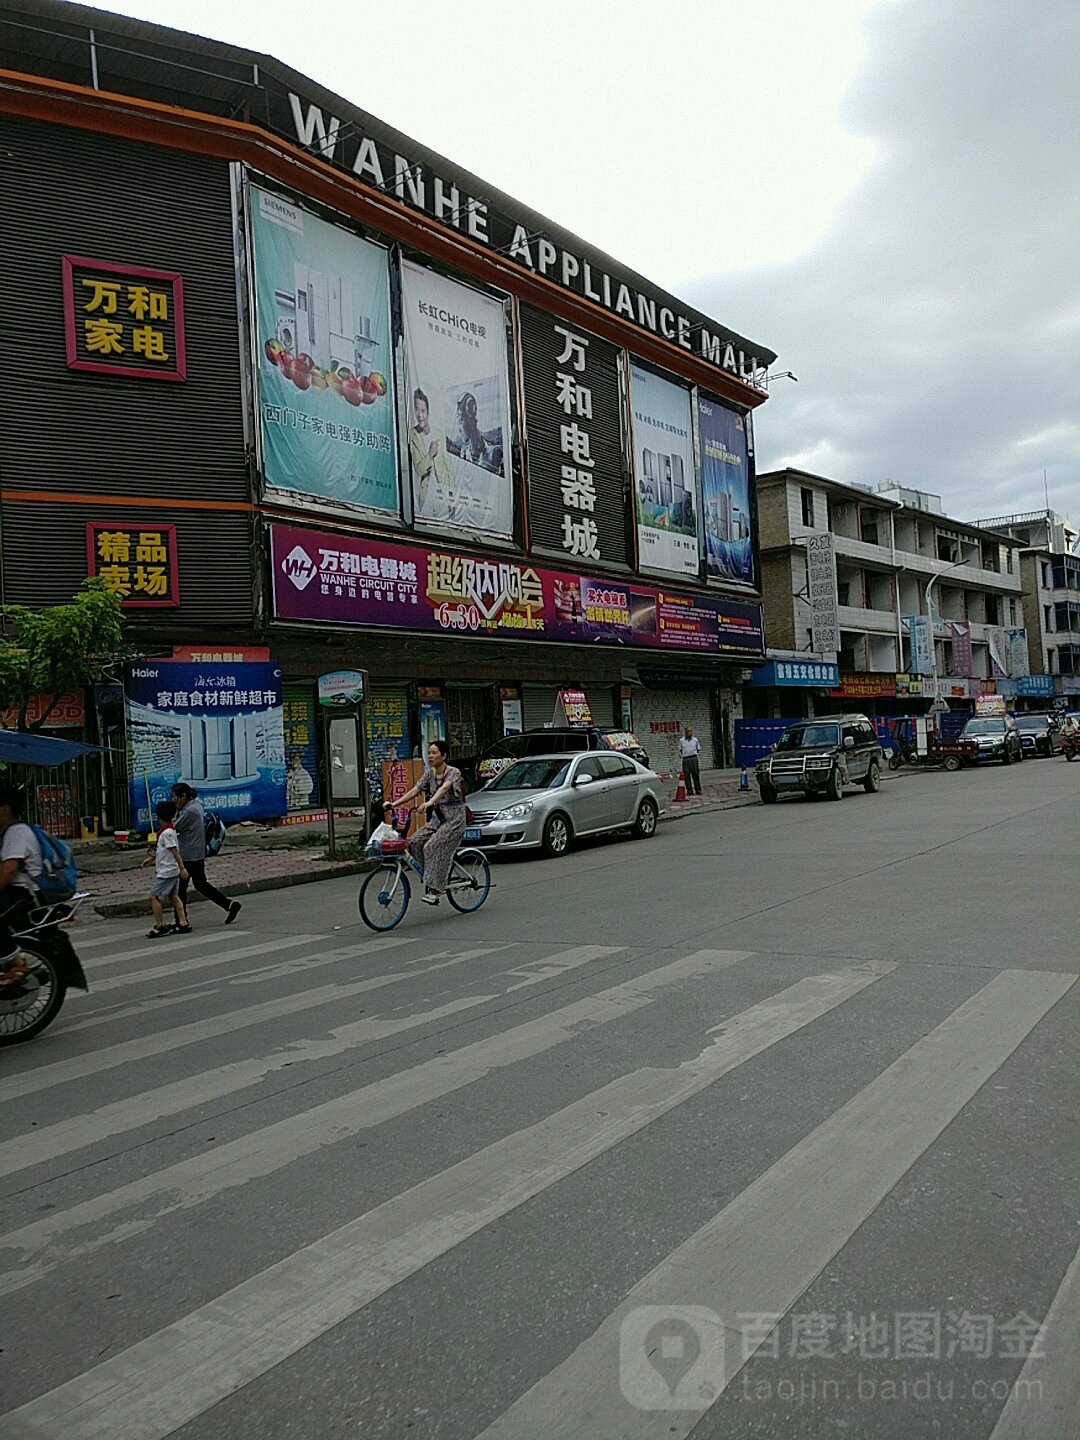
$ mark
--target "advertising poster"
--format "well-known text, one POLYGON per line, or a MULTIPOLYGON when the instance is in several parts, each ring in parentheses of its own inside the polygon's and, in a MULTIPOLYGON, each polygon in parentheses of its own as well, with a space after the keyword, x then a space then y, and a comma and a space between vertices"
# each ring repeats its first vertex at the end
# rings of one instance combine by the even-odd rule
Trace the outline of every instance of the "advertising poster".
POLYGON ((367 772, 372 796, 382 794, 384 766, 389 762, 410 759, 408 698, 407 689, 376 689, 369 695, 365 709, 367 752, 367 772))
POLYGON ((713 400, 699 395, 697 403, 701 465, 703 523, 708 577, 752 585, 755 581, 751 526, 751 507, 748 438, 745 417, 713 400))
POLYGON ((265 485, 334 503, 396 514, 399 508, 389 312, 388 251, 252 185, 250 195, 258 397, 265 485))
POLYGON ((169 799, 174 782, 183 779, 195 788, 206 808, 218 811, 228 825, 243 820, 281 817, 287 811, 281 668, 271 663, 214 663, 194 665, 169 662, 135 664, 127 674, 127 709, 131 819, 132 828, 145 832, 155 827, 151 807, 169 799))
POLYGON ((807 536, 807 571, 808 593, 811 612, 812 647, 819 654, 836 653, 840 647, 840 636, 834 539, 831 533, 819 532, 807 536))
POLYGON ((413 263, 402 263, 404 327, 408 373, 408 438, 414 512, 418 521, 504 537, 512 536, 513 519, 508 360, 504 312, 502 302, 413 263))
POLYGON ((317 769, 317 737, 314 699, 309 687, 285 687, 283 694, 283 738, 286 769, 286 805, 289 812, 306 809, 318 804, 317 769))
POLYGON ((1007 633, 1009 665, 1009 672, 1014 678, 1030 675, 1030 667, 1026 628, 1011 628, 1007 633))
POLYGON ((969 622, 952 621, 949 625, 952 645, 952 673, 958 676, 971 676, 974 670, 971 626, 969 622))
POLYGON ((928 616, 919 615, 903 618, 910 634, 911 644, 911 658, 910 671, 915 674, 930 675, 934 672, 934 637, 932 623, 928 616))
POLYGON ((1008 645, 1006 633, 1002 627, 988 628, 987 636, 991 678, 1005 678, 1008 674, 1008 645))
POLYGON ((689 390, 631 364, 630 369, 630 395, 633 424, 633 454, 640 568, 687 576, 699 575, 699 559, 696 487, 689 390))
POLYGON ((279 619, 454 634, 624 646, 636 650, 680 651, 730 657, 751 665, 765 660, 761 605, 714 595, 674 591, 636 580, 628 582, 579 576, 520 563, 475 559, 443 550, 273 524, 271 534, 274 612, 279 619))

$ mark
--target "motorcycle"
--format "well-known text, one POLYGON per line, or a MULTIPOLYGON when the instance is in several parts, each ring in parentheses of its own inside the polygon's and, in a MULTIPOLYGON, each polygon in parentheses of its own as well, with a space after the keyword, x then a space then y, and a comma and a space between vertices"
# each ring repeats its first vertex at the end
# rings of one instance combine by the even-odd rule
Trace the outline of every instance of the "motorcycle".
POLYGON ((1070 762, 1080 754, 1080 733, 1069 735, 1067 734, 1062 736, 1062 750, 1066 760, 1070 762))
POLYGON ((86 893, 78 893, 69 900, 40 907, 30 912, 26 929, 17 936, 21 952, 30 965, 22 980, 0 988, 0 1048, 27 1042, 43 1032, 57 1018, 69 987, 88 991, 88 984, 80 962, 70 939, 62 927, 70 923, 82 902, 89 898, 86 893))

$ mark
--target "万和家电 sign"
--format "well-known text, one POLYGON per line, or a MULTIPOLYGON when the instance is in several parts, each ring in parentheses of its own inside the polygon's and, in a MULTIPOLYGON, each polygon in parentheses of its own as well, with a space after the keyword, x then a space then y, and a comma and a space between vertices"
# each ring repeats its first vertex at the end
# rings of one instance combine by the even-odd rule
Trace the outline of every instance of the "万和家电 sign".
POLYGON ((179 381, 186 379, 183 283, 180 273, 64 254, 61 258, 67 366, 71 369, 140 378, 179 381))

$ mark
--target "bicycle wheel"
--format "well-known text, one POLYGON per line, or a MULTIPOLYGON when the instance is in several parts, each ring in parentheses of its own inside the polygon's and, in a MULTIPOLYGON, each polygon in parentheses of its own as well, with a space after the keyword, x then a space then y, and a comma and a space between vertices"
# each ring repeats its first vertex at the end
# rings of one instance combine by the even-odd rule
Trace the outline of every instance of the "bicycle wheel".
POLYGON ((365 880, 359 895, 359 907, 361 918, 368 927, 377 932, 383 932, 393 929, 403 918, 408 907, 411 892, 408 878, 403 867, 388 862, 370 873, 365 880))
POLYGON ((448 880, 446 895, 450 904, 461 913, 470 913, 479 909, 487 899, 491 887, 490 869, 486 857, 478 850, 468 850, 457 853, 448 880))

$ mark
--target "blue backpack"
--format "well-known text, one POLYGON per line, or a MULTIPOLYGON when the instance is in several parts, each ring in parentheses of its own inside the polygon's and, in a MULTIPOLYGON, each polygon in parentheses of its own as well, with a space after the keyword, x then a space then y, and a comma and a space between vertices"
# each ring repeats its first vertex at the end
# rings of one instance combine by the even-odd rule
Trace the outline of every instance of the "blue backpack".
POLYGON ((208 856, 216 856, 220 851, 227 835, 227 828, 221 816, 216 811, 205 811, 205 840, 206 852, 208 856))
POLYGON ((71 899, 78 889, 77 867, 72 849, 66 842, 55 837, 38 825, 30 826, 42 851, 43 869, 36 882, 40 898, 47 903, 55 903, 71 899))

